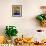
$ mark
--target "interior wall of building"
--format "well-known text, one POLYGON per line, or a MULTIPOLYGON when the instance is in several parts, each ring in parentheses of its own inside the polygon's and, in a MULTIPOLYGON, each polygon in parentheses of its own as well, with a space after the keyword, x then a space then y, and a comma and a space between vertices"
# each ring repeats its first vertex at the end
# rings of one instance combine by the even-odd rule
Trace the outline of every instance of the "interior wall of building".
POLYGON ((46 30, 45 28, 40 27, 38 23, 35 18, 37 15, 41 13, 40 6, 45 5, 46 5, 46 0, 0 0, 0 34, 4 34, 5 29, 4 31, 6 25, 15 25, 18 31, 18 36, 21 36, 23 34, 25 36, 32 36, 30 35, 35 34, 37 29, 42 29, 46 30), (22 17, 12 17, 12 5, 22 5, 22 17))

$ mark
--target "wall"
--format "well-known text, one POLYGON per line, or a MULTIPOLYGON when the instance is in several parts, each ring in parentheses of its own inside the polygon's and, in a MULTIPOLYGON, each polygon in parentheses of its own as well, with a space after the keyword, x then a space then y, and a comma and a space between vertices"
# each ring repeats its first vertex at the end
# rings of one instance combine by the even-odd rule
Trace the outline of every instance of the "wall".
POLYGON ((38 23, 36 21, 35 17, 36 15, 41 13, 41 11, 39 7, 43 5, 46 5, 46 0, 0 0, 0 34, 4 34, 4 30, 6 25, 15 25, 17 27, 18 31, 19 31, 18 36, 21 36, 23 34, 25 36, 31 36, 31 34, 35 34, 36 33, 36 29, 42 29, 46 30, 45 28, 43 28, 39 27, 38 23), (22 17, 12 17, 12 4, 17 5, 15 4, 19 5, 17 4, 22 5, 22 17))

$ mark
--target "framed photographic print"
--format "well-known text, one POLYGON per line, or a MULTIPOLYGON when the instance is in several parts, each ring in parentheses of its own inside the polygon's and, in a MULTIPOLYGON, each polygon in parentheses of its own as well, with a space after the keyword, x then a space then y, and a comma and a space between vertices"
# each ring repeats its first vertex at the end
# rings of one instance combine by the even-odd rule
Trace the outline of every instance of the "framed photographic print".
POLYGON ((12 16, 15 17, 21 17, 22 15, 22 5, 12 5, 12 16))

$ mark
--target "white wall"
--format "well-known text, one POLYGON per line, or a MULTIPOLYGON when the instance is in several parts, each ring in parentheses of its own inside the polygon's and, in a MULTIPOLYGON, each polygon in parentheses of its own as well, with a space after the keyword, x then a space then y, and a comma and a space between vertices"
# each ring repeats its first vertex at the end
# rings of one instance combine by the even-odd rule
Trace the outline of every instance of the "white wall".
MULTIPOLYGON (((36 33, 36 29, 41 29, 41 27, 38 25, 38 23, 36 22, 35 18, 37 14, 40 14, 41 13, 40 8, 39 8, 41 5, 46 5, 46 0, 0 0, 0 32, 1 34, 4 33, 4 29, 6 25, 15 25, 17 28, 19 32, 18 35, 21 36, 23 34, 24 36, 31 36, 31 34, 36 33), (12 17, 12 4, 15 5, 17 4, 18 5, 19 4, 19 5, 22 5, 22 17, 12 17), (2 32, 2 33, 1 32, 2 32)), ((44 29, 44 28, 43 28, 44 29)), ((46 30, 46 29, 45 30, 46 30)))

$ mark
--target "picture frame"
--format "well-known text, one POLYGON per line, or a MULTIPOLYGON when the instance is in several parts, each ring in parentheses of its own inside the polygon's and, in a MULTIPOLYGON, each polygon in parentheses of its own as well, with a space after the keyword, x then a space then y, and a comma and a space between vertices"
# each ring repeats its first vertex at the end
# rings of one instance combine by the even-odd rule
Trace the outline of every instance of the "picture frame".
POLYGON ((22 5, 12 5, 12 16, 15 17, 21 17, 22 15, 22 5))

